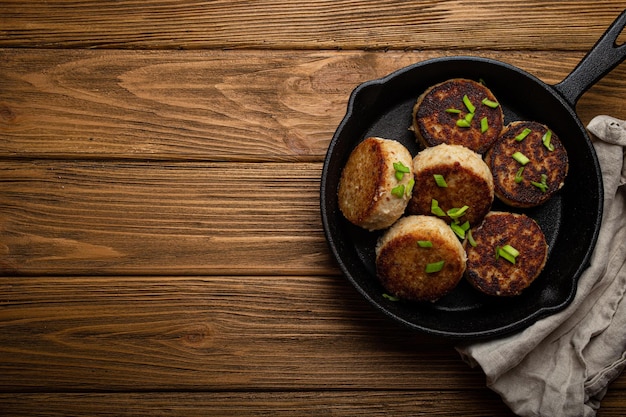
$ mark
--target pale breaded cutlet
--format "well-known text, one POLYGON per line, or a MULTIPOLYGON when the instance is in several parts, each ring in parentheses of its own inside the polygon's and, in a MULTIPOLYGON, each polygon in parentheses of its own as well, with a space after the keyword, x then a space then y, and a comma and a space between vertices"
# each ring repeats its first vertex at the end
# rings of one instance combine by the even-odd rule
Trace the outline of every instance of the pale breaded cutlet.
POLYGON ((354 224, 370 231, 383 229, 390 226, 403 215, 407 204, 410 199, 414 181, 412 170, 412 154, 398 141, 375 137, 370 137, 358 144, 351 153, 342 171, 338 189, 338 203, 341 211, 347 220, 354 224))
POLYGON ((495 194, 501 201, 510 206, 526 208, 541 205, 553 196, 564 184, 568 171, 568 158, 566 150, 556 133, 552 131, 545 125, 532 121, 517 121, 509 124, 505 129, 500 137, 485 156, 485 160, 490 168, 494 179, 495 194))
POLYGON ((428 88, 417 100, 413 108, 413 117, 412 128, 418 142, 424 147, 435 146, 442 143, 461 145, 471 149, 480 154, 484 153, 489 149, 499 136, 504 126, 504 118, 502 109, 492 92, 485 85, 469 79, 456 78, 448 80, 428 88))
POLYGON ((421 151, 413 158, 413 168, 415 180, 415 184, 412 197, 407 207, 408 214, 438 215, 433 209, 433 200, 441 210, 438 216, 449 223, 455 220, 462 223, 468 221, 471 226, 479 224, 491 208, 494 198, 494 188, 492 175, 488 167, 479 154, 465 147, 458 145, 441 144, 421 151), (462 208, 468 206, 463 215, 454 219, 446 214, 449 210, 462 208))
POLYGON ((454 289, 462 278, 466 263, 466 254, 459 240, 445 222, 432 216, 407 216, 400 219, 380 237, 376 247, 376 267, 377 275, 382 285, 389 293, 402 299, 416 301, 435 301, 454 289))
POLYGON ((471 235, 475 243, 475 247, 467 240, 463 243, 467 254, 467 268, 465 274, 466 278, 473 287, 486 294, 496 296, 511 296, 518 295, 532 283, 542 271, 546 263, 548 254, 548 246, 544 235, 538 224, 531 218, 523 214, 503 212, 490 212, 485 218, 481 225, 471 230, 471 235))

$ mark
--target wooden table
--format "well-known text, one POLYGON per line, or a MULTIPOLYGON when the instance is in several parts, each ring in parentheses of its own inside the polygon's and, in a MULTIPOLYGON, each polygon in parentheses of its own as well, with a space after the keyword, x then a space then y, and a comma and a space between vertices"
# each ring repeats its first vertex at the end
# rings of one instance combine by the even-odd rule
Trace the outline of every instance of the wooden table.
MULTIPOLYGON (((541 1, 271 1, 0 1, 0 415, 270 415, 274 416, 437 415, 511 415, 498 396, 486 387, 484 376, 461 361, 451 342, 415 333, 388 320, 366 303, 341 274, 327 246, 319 217, 319 188, 322 163, 333 132, 344 115, 349 93, 360 83, 430 57, 464 54, 494 58, 516 65, 551 84, 563 80, 625 6, 622 0, 545 2, 541 1)), ((626 119, 626 65, 621 65, 583 95, 576 108, 584 124, 599 113, 626 119)), ((626 413, 626 375, 612 383, 598 415, 617 416, 626 413)))

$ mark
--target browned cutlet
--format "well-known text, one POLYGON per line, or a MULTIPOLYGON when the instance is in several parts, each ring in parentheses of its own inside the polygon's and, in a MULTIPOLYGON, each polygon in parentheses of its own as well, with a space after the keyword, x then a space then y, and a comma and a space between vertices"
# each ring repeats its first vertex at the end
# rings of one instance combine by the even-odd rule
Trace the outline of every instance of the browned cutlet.
POLYGON ((547 260, 548 248, 544 235, 538 224, 531 218, 523 214, 503 212, 490 212, 479 227, 470 230, 476 246, 470 245, 467 239, 464 244, 467 255, 467 268, 465 274, 468 281, 477 289, 489 295, 500 296, 511 296, 518 295, 534 281, 543 269, 547 260), (511 256, 500 252, 507 244, 519 252, 518 256, 513 256, 514 263, 509 260, 511 256))
POLYGON ((338 199, 339 207, 345 218, 354 224, 368 230, 379 230, 389 227, 403 214, 411 196, 413 179, 411 154, 401 143, 393 140, 376 137, 369 137, 357 145, 350 155, 341 175, 338 190, 338 199), (406 172, 398 172, 396 168, 400 164, 406 172))
POLYGON ((435 301, 454 289, 462 278, 465 270, 466 255, 460 242, 447 224, 440 219, 430 216, 407 216, 400 219, 389 229, 380 238, 376 248, 376 263, 377 275, 382 284, 388 292, 403 299, 417 301, 435 301), (429 270, 435 265, 440 265, 434 270, 429 270))
POLYGON ((507 126, 500 137, 486 155, 485 159, 493 175, 495 195, 506 204, 517 207, 533 207, 543 204, 563 186, 568 170, 568 157, 565 149, 556 133, 551 131, 550 144, 544 144, 543 138, 549 130, 548 126, 532 121, 516 121, 507 126), (525 132, 529 132, 523 139, 518 140, 525 132), (524 164, 524 156, 529 161, 524 164))
POLYGON ((458 78, 449 80, 433 86, 426 90, 418 99, 413 109, 413 119, 412 128, 419 143, 425 147, 433 146, 443 143, 461 145, 471 149, 480 154, 486 152, 500 135, 504 125, 503 112, 500 105, 494 105, 498 102, 492 92, 484 85, 472 80, 458 78), (464 127, 457 124, 470 119, 468 126, 464 127), (464 95, 469 99, 470 109, 463 99, 464 95), (490 100, 492 106, 483 103, 484 99, 490 100))
MULTIPOLYGON (((465 147, 458 145, 441 144, 424 150, 417 154, 413 161, 413 168, 415 179, 415 184, 412 197, 407 207, 407 212, 412 214, 435 215, 432 211, 433 200, 437 200, 437 205, 445 213, 452 209, 467 206, 467 210, 461 217, 454 219, 463 223, 467 221, 472 225, 478 225, 491 208, 494 197, 493 179, 490 170, 479 154, 465 147), (440 184, 436 181, 435 176, 439 176, 440 184)), ((440 216, 448 223, 453 220, 448 216, 440 216)))

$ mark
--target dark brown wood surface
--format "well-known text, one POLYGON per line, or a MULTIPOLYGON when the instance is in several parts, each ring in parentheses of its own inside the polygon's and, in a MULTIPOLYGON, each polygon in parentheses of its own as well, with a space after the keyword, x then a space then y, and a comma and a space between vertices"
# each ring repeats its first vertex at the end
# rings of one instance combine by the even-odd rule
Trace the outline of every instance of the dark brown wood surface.
MULTIPOLYGON (((623 1, 584 2, 502 1, 208 1, 29 2, 0 0, 0 414, 13 416, 80 415, 339 415, 512 415, 500 398, 486 387, 484 374, 462 362, 452 342, 417 334, 389 321, 365 302, 341 274, 325 242, 319 211, 320 174, 327 146, 345 111, 349 94, 358 84, 427 58, 461 54, 494 58, 518 66, 552 85, 565 78, 624 7, 623 1)), ((584 124, 600 113, 626 119, 626 64, 622 64, 591 88, 578 102, 577 111, 584 124)), ((612 383, 598 415, 619 416, 626 414, 626 376, 612 383)))

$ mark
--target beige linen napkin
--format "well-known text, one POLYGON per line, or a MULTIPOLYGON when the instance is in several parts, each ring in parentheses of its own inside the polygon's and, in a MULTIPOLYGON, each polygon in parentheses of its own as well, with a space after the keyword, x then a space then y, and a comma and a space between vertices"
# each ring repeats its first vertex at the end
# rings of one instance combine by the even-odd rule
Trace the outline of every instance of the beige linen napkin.
POLYGON ((565 310, 537 322, 523 331, 500 339, 456 347, 462 358, 472 366, 480 366, 486 375, 487 386, 499 394, 512 411, 521 416, 594 416, 607 390, 607 384, 618 376, 626 364, 626 302, 622 302, 626 291, 626 154, 626 122, 607 116, 596 116, 588 126, 600 164, 604 181, 604 213, 597 245, 591 257, 590 267, 581 275, 575 299, 565 310))

